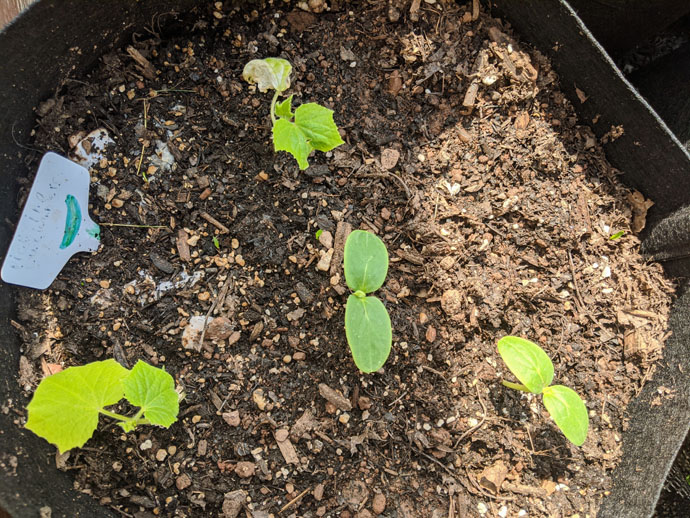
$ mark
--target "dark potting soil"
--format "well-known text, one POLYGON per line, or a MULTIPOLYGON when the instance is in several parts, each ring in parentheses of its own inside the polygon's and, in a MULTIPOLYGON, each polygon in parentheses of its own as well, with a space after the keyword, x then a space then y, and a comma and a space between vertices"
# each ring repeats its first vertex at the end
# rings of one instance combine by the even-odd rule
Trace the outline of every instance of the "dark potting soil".
MULTIPOLYGON (((501 21, 452 3, 369 2, 363 6, 309 2, 312 12, 284 7, 247 12, 208 3, 186 33, 164 40, 152 26, 127 48, 105 55, 88 76, 69 78, 50 100, 37 107, 34 152, 25 156, 32 171, 45 150, 69 155, 80 136, 103 127, 115 141, 92 171, 91 216, 102 224, 102 247, 96 254, 75 256, 46 292, 18 289, 19 313, 15 326, 25 340, 19 378, 28 398, 42 377, 64 367, 112 357, 130 367, 139 359, 165 368, 185 391, 179 421, 167 429, 142 427, 126 435, 105 418, 91 441, 54 461, 75 476, 75 487, 125 516, 239 516, 328 516, 595 516, 620 454, 625 406, 651 376, 662 353, 673 287, 656 264, 647 264, 637 251, 648 200, 623 187, 588 127, 579 124, 545 57, 521 45, 501 21), (380 235, 392 258, 387 281, 378 294, 390 312, 395 339, 390 359, 379 373, 363 375, 353 365, 342 326, 347 293, 342 276, 342 246, 348 231, 358 227, 380 235), (272 151, 269 112, 270 97, 240 79, 246 61, 280 55, 292 62, 294 103, 317 102, 332 108, 346 144, 329 153, 314 153, 304 173, 290 156, 272 151), (573 447, 553 424, 538 397, 505 389, 499 381, 511 377, 497 353, 495 341, 509 333, 537 341, 555 361, 555 381, 581 393, 590 411, 590 434, 582 448, 573 447), (208 324, 203 345, 193 327, 208 324)), ((673 393, 660 393, 655 404, 672 404, 673 393)))

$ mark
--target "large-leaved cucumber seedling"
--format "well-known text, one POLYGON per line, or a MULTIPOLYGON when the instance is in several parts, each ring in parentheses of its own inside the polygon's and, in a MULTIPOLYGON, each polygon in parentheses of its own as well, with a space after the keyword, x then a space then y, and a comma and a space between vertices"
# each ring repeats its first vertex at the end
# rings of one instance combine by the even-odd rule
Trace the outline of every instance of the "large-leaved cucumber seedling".
POLYGON ((168 427, 178 419, 179 399, 172 376, 163 370, 139 360, 130 371, 112 359, 66 369, 43 379, 37 388, 27 408, 28 412, 27 428, 39 436, 56 445, 61 453, 73 448, 83 446, 97 428, 100 414, 116 419, 125 432, 133 431, 138 425, 147 424, 168 427), (120 415, 105 408, 119 402, 123 397, 140 409, 132 416, 120 415))
POLYGON ((346 337, 356 365, 361 371, 368 373, 376 371, 382 367, 390 353, 392 342, 392 331, 390 317, 384 305, 378 298, 366 295, 379 289, 385 280, 388 268, 388 254, 385 245, 377 236, 363 230, 355 230, 347 238, 344 249, 344 267, 346 283, 353 292, 347 300, 345 315, 345 325, 346 337))
POLYGON ((243 71, 243 78, 251 84, 256 83, 261 93, 271 89, 275 91, 271 104, 270 111, 274 147, 274 151, 287 151, 296 159, 301 170, 309 168, 308 157, 312 150, 327 152, 344 143, 333 119, 333 111, 316 103, 305 103, 292 110, 293 94, 278 104, 278 97, 290 87, 290 77, 292 66, 287 60, 279 58, 254 59, 246 64, 243 71))
POLYGON ((509 369, 522 384, 513 383, 505 380, 501 383, 507 387, 522 391, 543 395, 543 403, 556 424, 568 440, 580 447, 585 441, 589 426, 588 411, 583 401, 575 391, 563 385, 550 385, 554 375, 554 367, 546 352, 537 345, 530 341, 522 338, 511 336, 505 336, 498 341, 498 350, 502 358, 509 369))

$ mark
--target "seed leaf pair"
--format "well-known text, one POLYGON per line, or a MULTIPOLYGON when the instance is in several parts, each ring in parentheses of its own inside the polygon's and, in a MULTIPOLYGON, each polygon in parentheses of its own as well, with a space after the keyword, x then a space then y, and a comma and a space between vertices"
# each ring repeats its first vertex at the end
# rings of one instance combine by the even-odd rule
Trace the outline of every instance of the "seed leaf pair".
POLYGON ((510 388, 543 395, 543 403, 556 424, 570 441, 580 447, 586 439, 589 423, 587 408, 577 393, 568 387, 561 385, 550 385, 553 379, 554 371, 553 365, 549 357, 539 346, 528 340, 512 336, 506 336, 498 341, 498 351, 511 372, 517 377, 521 384, 503 381, 504 385, 510 388))
POLYGON ((76 367, 71 367, 43 379, 36 390, 27 408, 28 412, 27 428, 57 446, 60 452, 83 446, 97 428, 100 413, 115 418, 126 432, 141 424, 151 424, 169 427, 177 418, 179 406, 173 378, 163 370, 139 361, 130 372, 114 360, 110 359, 76 367), (134 416, 128 418, 105 409, 119 402, 123 397, 141 410, 134 416))
POLYGON ((354 292, 348 297, 345 314, 345 327, 347 340, 357 367, 362 371, 368 373, 377 371, 384 365, 390 353, 392 342, 392 329, 389 315, 383 303, 377 298, 366 294, 378 290, 385 280, 388 269, 388 255, 385 245, 377 236, 365 231, 355 230, 348 236, 344 249, 344 267, 346 284, 354 292))

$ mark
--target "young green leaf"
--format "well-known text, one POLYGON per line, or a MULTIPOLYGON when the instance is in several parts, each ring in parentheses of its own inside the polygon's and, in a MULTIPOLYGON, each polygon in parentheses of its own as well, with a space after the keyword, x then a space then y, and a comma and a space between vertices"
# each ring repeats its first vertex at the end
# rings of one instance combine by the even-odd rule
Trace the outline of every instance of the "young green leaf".
POLYGON ((498 351, 509 369, 530 392, 541 393, 552 381, 554 374, 553 364, 547 354, 538 346, 528 340, 512 336, 506 336, 498 341, 498 351))
POLYGON ((616 240, 622 237, 625 233, 625 231, 620 231, 615 233, 609 237, 609 240, 616 240))
POLYGON ((344 143, 333 120, 333 111, 314 103, 308 103, 299 106, 294 113, 294 122, 291 122, 280 114, 289 112, 289 107, 281 107, 281 113, 276 110, 280 118, 276 120, 272 130, 275 151, 288 151, 298 162, 300 169, 304 170, 309 166, 307 158, 312 150, 329 151, 344 143))
POLYGON ((290 87, 290 75, 292 68, 291 64, 286 60, 278 58, 253 59, 244 66, 242 77, 249 83, 256 83, 261 92, 266 92, 269 88, 281 93, 290 87))
POLYGON ((390 318, 386 309, 382 302, 375 297, 361 297, 353 294, 348 297, 345 314, 345 321, 346 337, 352 353, 355 364, 362 371, 366 373, 375 372, 383 366, 389 356, 392 343, 392 331, 390 318))
POLYGON ((176 421, 179 408, 178 396, 172 376, 163 370, 152 366, 140 360, 133 368, 130 374, 123 380, 124 394, 128 401, 133 405, 140 407, 144 417, 151 424, 167 427, 176 421))
POLYGON ((308 168, 309 164, 307 159, 310 153, 313 149, 310 145, 305 134, 294 124, 283 118, 278 118, 272 128, 274 147, 275 151, 287 151, 296 159, 301 170, 308 168))
POLYGON ((385 280, 388 268, 388 254, 384 243, 374 234, 360 230, 355 230, 347 238, 344 249, 344 267, 346 283, 353 292, 358 291, 370 293, 379 289, 385 280))
POLYGON ((281 118, 287 119, 289 122, 294 116, 291 106, 293 95, 290 95, 289 97, 280 103, 276 104, 275 111, 276 115, 281 118))
POLYGON ((333 111, 316 103, 307 103, 299 106, 295 111, 295 123, 306 136, 311 146, 315 149, 323 152, 327 152, 344 143, 333 119, 333 111))
POLYGON ((581 446, 586 440, 589 425, 588 412, 584 403, 577 393, 568 387, 560 385, 553 385, 543 389, 543 401, 545 406, 549 413, 568 440, 577 446, 581 446))
POLYGON ((73 448, 82 446, 93 434, 98 425, 99 413, 106 407, 117 403, 124 395, 123 380, 130 372, 114 360, 110 359, 81 366, 68 368, 42 380, 27 408, 28 412, 27 428, 57 446, 61 453, 73 448))

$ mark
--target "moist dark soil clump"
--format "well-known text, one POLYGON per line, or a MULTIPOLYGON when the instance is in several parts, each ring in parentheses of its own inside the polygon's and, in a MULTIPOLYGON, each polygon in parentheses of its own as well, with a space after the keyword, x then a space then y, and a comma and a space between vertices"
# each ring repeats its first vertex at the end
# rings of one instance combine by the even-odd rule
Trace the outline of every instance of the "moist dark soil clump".
MULTIPOLYGON (((130 368, 139 358, 168 370, 184 392, 179 421, 169 429, 140 428, 126 436, 104 419, 92 441, 55 461, 75 475, 75 486, 125 516, 314 516, 595 516, 619 456, 626 404, 652 375, 661 356, 672 291, 659 266, 642 260, 636 235, 643 227, 647 200, 623 187, 590 130, 578 122, 545 57, 527 48, 498 20, 451 3, 369 2, 363 6, 335 4, 320 13, 320 2, 310 2, 313 12, 283 8, 249 12, 204 6, 187 32, 171 38, 138 35, 129 48, 106 54, 88 76, 69 79, 51 100, 38 107, 34 147, 69 154, 80 135, 103 127, 115 142, 92 169, 91 216, 103 225, 101 250, 73 258, 47 292, 19 290, 18 328, 24 339, 21 380, 29 395, 42 376, 62 367, 113 357, 130 368), (394 342, 390 359, 379 373, 362 375, 353 364, 342 327, 347 292, 341 266, 344 236, 357 227, 378 234, 392 257, 387 282, 378 294, 391 314, 394 342), (329 153, 315 153, 303 173, 289 155, 272 152, 269 98, 241 80, 242 68, 250 59, 280 56, 292 62, 294 103, 317 102, 333 109, 346 144, 329 153), (496 341, 508 333, 538 342, 554 361, 557 382, 574 388, 588 403, 591 429, 583 448, 573 447, 550 420, 538 397, 505 389, 499 381, 512 378, 497 353, 496 341)), ((660 393, 658 405, 673 396, 660 393)), ((29 157, 34 169, 41 154, 29 157)))

